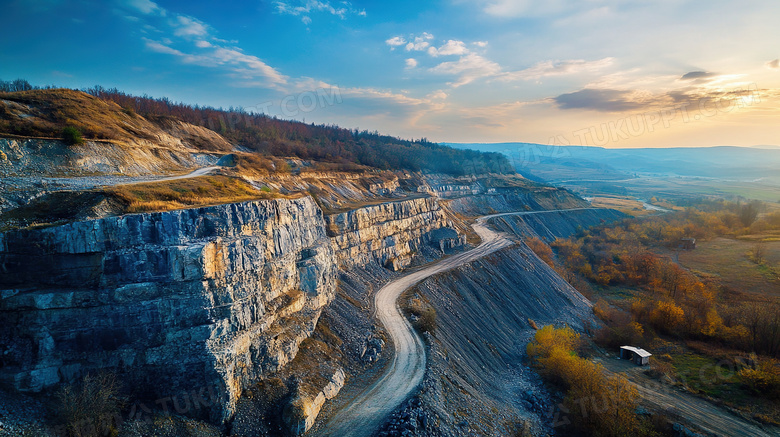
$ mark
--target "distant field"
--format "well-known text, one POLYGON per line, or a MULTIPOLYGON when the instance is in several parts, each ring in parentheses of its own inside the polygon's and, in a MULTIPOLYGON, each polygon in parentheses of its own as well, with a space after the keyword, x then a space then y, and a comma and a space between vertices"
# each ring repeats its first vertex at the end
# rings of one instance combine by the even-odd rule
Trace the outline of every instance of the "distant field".
POLYGON ((639 177, 618 181, 593 181, 580 178, 582 180, 572 180, 559 184, 586 196, 592 196, 621 194, 632 195, 642 198, 658 197, 669 198, 687 198, 705 196, 715 196, 726 197, 741 196, 746 198, 775 203, 780 203, 780 184, 773 180, 769 179, 753 182, 722 180, 706 178, 680 177, 639 177))
POLYGON ((758 265, 749 259, 749 254, 756 246, 756 242, 745 239, 716 238, 710 241, 698 241, 696 250, 688 251, 682 251, 679 255, 679 260, 682 265, 706 277, 716 279, 729 288, 741 293, 748 293, 760 296, 772 295, 780 297, 780 250, 780 241, 769 241, 765 243, 765 265, 758 265))
POLYGON ((654 211, 645 209, 642 202, 632 197, 616 196, 598 196, 592 198, 591 203, 592 206, 600 208, 604 208, 615 209, 630 215, 638 216, 656 212, 654 211))

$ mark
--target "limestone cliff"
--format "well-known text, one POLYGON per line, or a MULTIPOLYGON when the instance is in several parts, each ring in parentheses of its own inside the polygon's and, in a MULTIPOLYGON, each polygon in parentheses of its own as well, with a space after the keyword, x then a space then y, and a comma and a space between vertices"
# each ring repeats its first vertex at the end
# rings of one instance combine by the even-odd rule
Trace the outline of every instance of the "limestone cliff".
POLYGON ((409 265, 415 252, 430 244, 441 251, 463 244, 465 240, 453 229, 453 225, 435 198, 424 197, 369 206, 342 213, 325 216, 328 234, 332 239, 337 259, 343 265, 362 265, 375 262, 392 270, 401 270, 409 265))
POLYGON ((68 382, 94 369, 113 369, 146 399, 162 399, 186 391, 208 388, 219 393, 217 403, 207 410, 212 420, 222 421, 229 417, 242 390, 295 357, 299 344, 313 332, 322 307, 333 298, 336 284, 336 266, 321 211, 311 198, 259 201, 161 213, 139 214, 76 223, 44 229, 16 231, 0 234, 0 346, 0 380, 20 390, 37 391, 61 382, 68 382))

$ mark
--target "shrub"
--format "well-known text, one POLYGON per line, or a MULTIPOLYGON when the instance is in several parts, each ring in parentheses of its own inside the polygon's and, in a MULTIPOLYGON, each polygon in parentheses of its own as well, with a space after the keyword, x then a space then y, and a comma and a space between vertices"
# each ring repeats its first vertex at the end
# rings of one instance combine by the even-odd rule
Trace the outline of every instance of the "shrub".
POLYGON ((420 312, 419 317, 415 324, 416 328, 423 332, 433 333, 437 325, 437 315, 435 309, 431 307, 429 307, 420 312))
POLYGON ((68 126, 63 129, 62 134, 62 138, 65 143, 69 145, 80 145, 84 143, 84 138, 83 140, 82 133, 78 129, 72 126, 68 126))
POLYGON ((772 399, 773 398, 780 398, 780 364, 773 363, 771 360, 760 360, 753 369, 748 367, 737 372, 743 383, 757 395, 772 399))
POLYGON ((580 335, 568 326, 557 328, 551 325, 547 325, 538 330, 535 334, 533 342, 528 343, 526 350, 530 358, 542 358, 550 356, 553 349, 558 348, 568 351, 574 351, 580 346, 580 335))
POLYGON ((120 416, 121 409, 125 403, 125 398, 120 395, 120 385, 114 374, 105 372, 95 375, 86 375, 78 384, 66 385, 55 393, 57 416, 60 422, 65 425, 69 435, 76 437, 102 437, 116 432, 117 421, 114 419, 120 416))

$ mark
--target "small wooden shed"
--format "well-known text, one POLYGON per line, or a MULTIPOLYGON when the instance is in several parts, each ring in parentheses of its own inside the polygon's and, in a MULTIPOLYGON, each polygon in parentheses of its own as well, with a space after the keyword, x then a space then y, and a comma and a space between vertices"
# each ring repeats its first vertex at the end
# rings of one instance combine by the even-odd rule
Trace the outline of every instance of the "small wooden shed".
POLYGON ((696 239, 694 238, 682 238, 680 241, 680 248, 684 250, 692 250, 696 248, 696 239))
POLYGON ((652 354, 647 351, 643 349, 631 346, 620 346, 620 359, 629 359, 633 361, 636 365, 643 366, 649 364, 649 358, 652 354))

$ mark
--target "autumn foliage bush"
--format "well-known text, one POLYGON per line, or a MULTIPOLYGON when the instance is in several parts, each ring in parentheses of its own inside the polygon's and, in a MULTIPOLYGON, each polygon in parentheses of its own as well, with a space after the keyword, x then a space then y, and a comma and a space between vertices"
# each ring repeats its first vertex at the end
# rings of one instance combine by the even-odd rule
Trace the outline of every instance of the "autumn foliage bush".
POLYGON ((527 345, 527 355, 538 366, 545 377, 566 391, 564 403, 573 427, 581 431, 587 430, 591 435, 614 437, 630 435, 645 435, 646 425, 636 414, 638 395, 636 388, 621 376, 607 374, 602 365, 580 357, 576 352, 581 346, 581 336, 569 327, 556 328, 548 324, 536 332, 534 340, 527 345))

